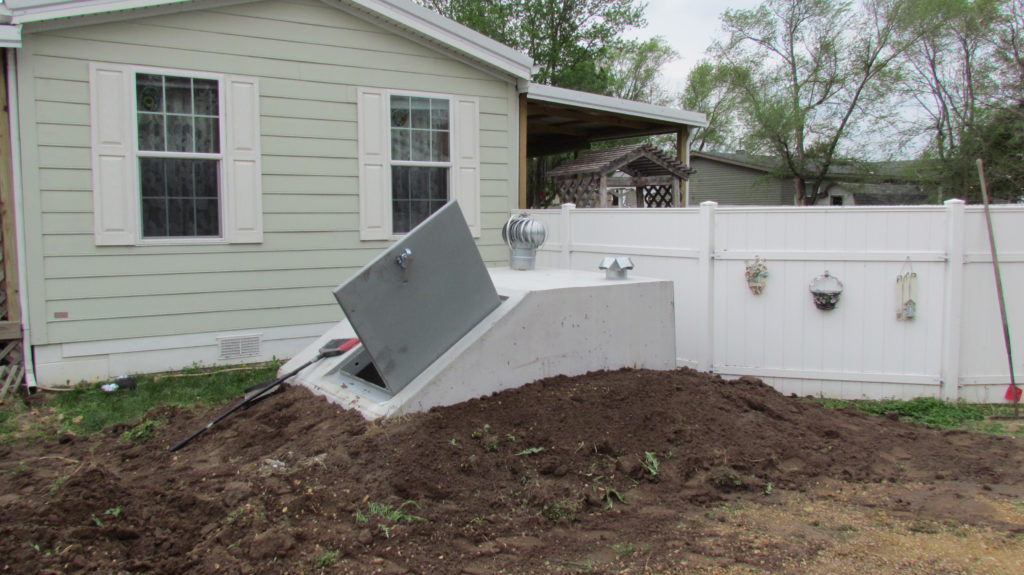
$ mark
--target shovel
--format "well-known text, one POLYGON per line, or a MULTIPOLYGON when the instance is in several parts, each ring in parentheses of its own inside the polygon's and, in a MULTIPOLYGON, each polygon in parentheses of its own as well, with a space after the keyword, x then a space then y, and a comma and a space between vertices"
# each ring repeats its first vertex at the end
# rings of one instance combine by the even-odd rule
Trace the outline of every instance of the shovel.
POLYGON ((253 386, 245 390, 243 400, 230 407, 207 424, 179 442, 170 448, 171 452, 179 450, 195 438, 231 414, 240 409, 246 409, 258 402, 268 397, 281 389, 281 384, 299 372, 322 359, 341 355, 358 345, 360 339, 354 338, 330 340, 322 347, 314 358, 290 372, 271 381, 253 386))

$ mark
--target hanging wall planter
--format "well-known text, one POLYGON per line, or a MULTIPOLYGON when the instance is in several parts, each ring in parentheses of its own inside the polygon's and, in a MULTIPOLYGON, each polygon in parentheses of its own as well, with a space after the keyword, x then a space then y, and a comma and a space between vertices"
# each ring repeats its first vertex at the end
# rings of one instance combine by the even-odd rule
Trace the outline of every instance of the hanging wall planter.
POLYGON ((830 310, 834 309, 839 300, 841 294, 843 290, 843 284, 826 270, 823 275, 818 276, 810 283, 809 288, 816 306, 819 310, 830 310))
POLYGON ((768 274, 768 269, 764 261, 758 255, 753 262, 748 262, 745 267, 745 275, 748 287, 754 295, 760 295, 765 287, 768 274))
POLYGON ((897 278, 896 283, 897 313, 897 320, 907 321, 916 318, 917 282, 917 274, 913 271, 909 258, 897 278))

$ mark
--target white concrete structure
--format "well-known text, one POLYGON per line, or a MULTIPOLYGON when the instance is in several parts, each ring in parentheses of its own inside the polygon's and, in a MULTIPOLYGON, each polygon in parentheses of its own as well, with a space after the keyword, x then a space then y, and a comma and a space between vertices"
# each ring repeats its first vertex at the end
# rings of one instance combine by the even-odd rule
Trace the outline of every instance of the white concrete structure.
MULTIPOLYGON (((391 397, 384 389, 340 371, 343 364, 361 351, 359 347, 337 358, 328 358, 298 374, 290 383, 300 384, 348 408, 355 408, 369 419, 425 410, 435 406, 449 405, 556 375, 580 375, 591 371, 629 367, 665 370, 675 368, 675 318, 672 281, 637 278, 608 280, 601 271, 491 269, 491 276, 503 303, 403 389, 391 397)), ((338 324, 281 368, 280 373, 288 372, 316 356, 317 350, 331 339, 356 336, 347 319, 338 324)))

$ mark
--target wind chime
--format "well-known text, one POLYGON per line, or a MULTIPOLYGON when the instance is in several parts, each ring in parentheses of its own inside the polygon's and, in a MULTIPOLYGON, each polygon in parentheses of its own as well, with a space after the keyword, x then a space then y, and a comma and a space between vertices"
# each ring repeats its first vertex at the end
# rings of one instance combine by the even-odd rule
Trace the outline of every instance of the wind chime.
POLYGON ((913 270, 909 257, 908 258, 896 280, 896 287, 897 309, 896 314, 897 320, 913 320, 916 316, 916 312, 918 293, 918 288, 917 275, 913 270))

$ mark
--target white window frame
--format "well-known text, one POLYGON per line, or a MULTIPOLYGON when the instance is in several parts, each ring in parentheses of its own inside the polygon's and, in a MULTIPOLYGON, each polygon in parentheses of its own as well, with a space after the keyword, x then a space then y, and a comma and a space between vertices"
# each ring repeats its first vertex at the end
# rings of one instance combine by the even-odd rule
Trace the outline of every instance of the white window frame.
POLYGON ((136 173, 136 189, 140 196, 139 227, 138 245, 184 244, 197 243, 227 243, 225 236, 226 223, 225 210, 227 191, 225 174, 224 151, 226 147, 224 81, 223 75, 203 73, 184 73, 180 71, 157 68, 134 68, 131 85, 137 90, 137 75, 142 74, 158 75, 164 78, 175 77, 194 79, 213 80, 217 82, 218 96, 218 153, 206 153, 140 150, 138 138, 138 97, 131 98, 133 113, 133 149, 135 156, 135 167, 137 171, 139 158, 197 159, 218 160, 218 228, 220 232, 218 236, 190 236, 144 237, 141 207, 141 174, 136 173))
POLYGON ((360 216, 360 239, 365 240, 396 240, 405 235, 393 233, 391 165, 441 167, 444 162, 401 161, 391 159, 390 101, 392 96, 406 96, 449 100, 449 180, 448 201, 457 200, 473 236, 480 237, 479 99, 475 97, 403 90, 393 90, 361 87, 357 91, 360 216))
POLYGON ((139 246, 244 243, 261 243, 263 234, 258 81, 254 78, 176 69, 100 63, 90 63, 90 109, 93 159, 94 235, 96 245, 134 245, 139 246), (218 184, 220 236, 142 238, 141 187, 138 163, 140 157, 215 159, 219 161, 218 184), (219 154, 139 151, 136 88, 136 75, 140 73, 214 80, 218 82, 219 154))

